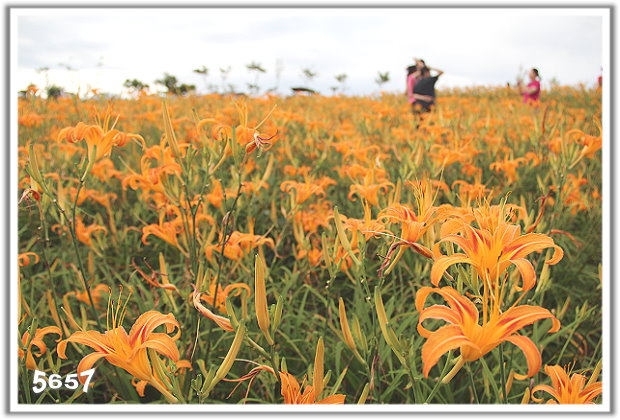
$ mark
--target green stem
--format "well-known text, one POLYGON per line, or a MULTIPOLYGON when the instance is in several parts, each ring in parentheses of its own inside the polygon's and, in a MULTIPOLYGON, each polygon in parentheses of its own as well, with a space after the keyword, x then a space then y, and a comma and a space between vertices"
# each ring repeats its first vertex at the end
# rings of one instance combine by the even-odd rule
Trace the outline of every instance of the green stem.
MULTIPOLYGON (((438 390, 440 385, 442 384, 442 380, 438 378, 437 382, 431 391, 431 392, 425 401, 424 404, 428 404, 434 396, 438 390)), ((442 379, 447 375, 449 366, 450 365, 449 361, 450 361, 452 355, 452 351, 453 350, 449 351, 447 359, 445 364, 440 375, 442 379)))
MULTIPOLYGON (((80 180, 72 207, 71 222, 69 228, 72 240, 78 263, 78 265, 82 278, 83 283, 89 299, 90 309, 99 329, 101 330, 102 326, 98 317, 97 313, 91 293, 89 283, 87 279, 80 252, 78 247, 76 229, 75 231, 77 212, 77 203, 79 196, 79 194, 83 186, 86 174, 84 174, 80 180)), ((68 221, 67 215, 63 212, 62 213, 67 221, 68 221)))
POLYGON ((499 344, 500 366, 500 376, 502 388, 501 396, 504 404, 507 404, 507 395, 506 384, 505 369, 504 365, 503 348, 503 344, 499 344))
POLYGON ((467 368, 469 375, 472 393, 474 397, 476 404, 480 404, 480 402, 477 393, 473 376, 470 366, 468 364, 467 368))

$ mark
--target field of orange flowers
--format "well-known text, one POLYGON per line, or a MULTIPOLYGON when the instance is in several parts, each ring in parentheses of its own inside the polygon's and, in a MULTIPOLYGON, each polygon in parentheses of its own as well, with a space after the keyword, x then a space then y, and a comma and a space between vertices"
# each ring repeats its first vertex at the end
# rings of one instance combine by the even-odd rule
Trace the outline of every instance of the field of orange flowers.
POLYGON ((513 92, 500 88, 442 91, 435 111, 420 118, 412 116, 404 96, 387 94, 377 97, 277 97, 243 98, 217 95, 161 98, 144 94, 131 99, 76 98, 42 99, 33 86, 19 102, 19 334, 18 338, 19 403, 27 404, 115 403, 188 404, 498 404, 595 403, 602 402, 601 223, 601 92, 562 86, 546 92, 540 106, 523 105, 513 92))

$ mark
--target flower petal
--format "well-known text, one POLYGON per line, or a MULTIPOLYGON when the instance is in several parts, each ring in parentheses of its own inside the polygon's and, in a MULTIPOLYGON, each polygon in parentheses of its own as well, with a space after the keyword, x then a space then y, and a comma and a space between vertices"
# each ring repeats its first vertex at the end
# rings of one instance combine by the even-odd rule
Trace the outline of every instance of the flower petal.
POLYGON ((464 254, 454 254, 450 256, 444 256, 437 259, 434 263, 431 270, 431 283, 436 286, 437 286, 447 268, 454 264, 461 263, 466 263, 473 264, 472 260, 464 254))
POLYGON ((440 328, 429 337, 422 349, 423 373, 425 378, 428 378, 429 370, 436 364, 443 354, 453 349, 463 346, 470 346, 477 348, 475 344, 470 341, 467 337, 463 335, 460 326, 448 325, 440 328))
POLYGON ((508 336, 513 334, 522 328, 535 322, 542 319, 551 318, 552 322, 552 328, 547 332, 557 332, 560 327, 560 321, 546 309, 538 306, 520 305, 510 309, 501 315, 497 325, 498 329, 502 330, 497 332, 503 336, 508 336))
POLYGON ((542 360, 540 352, 532 340, 527 337, 519 335, 513 335, 506 338, 505 340, 514 344, 522 350, 526 358, 528 369, 527 377, 531 377, 537 373, 540 369, 542 365, 542 360))

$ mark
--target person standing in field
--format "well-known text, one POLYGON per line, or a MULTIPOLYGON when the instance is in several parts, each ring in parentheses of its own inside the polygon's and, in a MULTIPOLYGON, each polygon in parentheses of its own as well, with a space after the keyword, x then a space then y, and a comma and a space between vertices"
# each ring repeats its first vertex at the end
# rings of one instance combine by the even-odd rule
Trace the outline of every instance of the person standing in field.
POLYGON ((414 89, 415 85, 420 78, 422 73, 422 69, 426 67, 424 60, 420 59, 415 59, 415 65, 407 67, 406 94, 409 102, 414 112, 416 100, 414 96, 414 89))
POLYGON ((424 113, 429 112, 435 104, 436 93, 435 90, 435 85, 438 79, 443 73, 443 71, 438 69, 432 69, 426 66, 420 70, 420 77, 417 81, 413 89, 413 97, 415 101, 413 104, 414 113, 424 113), (435 76, 431 76, 431 70, 435 72, 435 76))
POLYGON ((532 104, 538 102, 540 97, 540 78, 538 70, 536 68, 532 68, 529 73, 530 82, 524 87, 521 79, 518 80, 517 85, 519 93, 523 96, 523 102, 532 104))

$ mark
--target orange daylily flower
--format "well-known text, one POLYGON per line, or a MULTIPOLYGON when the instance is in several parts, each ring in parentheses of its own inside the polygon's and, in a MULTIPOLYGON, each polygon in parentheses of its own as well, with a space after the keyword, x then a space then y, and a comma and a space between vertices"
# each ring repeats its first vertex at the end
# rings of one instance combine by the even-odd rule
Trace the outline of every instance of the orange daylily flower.
POLYGON ((301 389, 295 377, 287 372, 279 372, 281 383, 281 391, 285 404, 344 404, 345 395, 340 394, 332 395, 319 401, 315 400, 320 397, 324 390, 324 342, 321 336, 317 342, 313 370, 313 384, 306 387, 302 395, 301 389))
POLYGON ((368 172, 364 178, 362 184, 354 184, 350 186, 350 191, 348 195, 349 200, 354 201, 354 197, 356 194, 373 206, 378 206, 379 194, 386 195, 390 187, 394 189, 394 184, 388 181, 376 183, 373 183, 373 172, 368 172))
POLYGON ((322 202, 310 204, 305 210, 300 210, 295 212, 294 219, 296 224, 301 226, 304 232, 317 233, 320 226, 327 227, 333 217, 333 210, 329 202, 325 201, 320 201, 322 202))
POLYGON ((96 177, 102 182, 106 182, 112 178, 122 179, 123 173, 115 168, 112 160, 108 158, 103 158, 95 163, 92 168, 91 173, 96 177))
POLYGON ((62 332, 57 326, 50 326, 37 329, 34 336, 28 345, 31 336, 28 331, 24 332, 21 339, 21 343, 24 347, 28 346, 27 350, 18 347, 18 355, 20 359, 26 358, 26 365, 27 369, 34 370, 38 369, 37 364, 32 353, 32 347, 35 346, 39 348, 39 353, 35 356, 40 357, 47 351, 47 347, 43 341, 43 337, 48 334, 57 334, 59 337, 56 342, 60 341, 62 337, 62 332))
MULTIPOLYGON (((121 325, 123 313, 119 319, 120 301, 115 316, 112 317, 112 328, 102 334, 97 331, 78 331, 58 344, 57 350, 60 358, 66 359, 66 347, 69 342, 79 343, 93 348, 95 352, 89 354, 82 359, 77 368, 78 374, 90 369, 98 359, 104 358, 110 363, 125 370, 140 381, 145 381, 163 394, 169 402, 177 402, 176 398, 167 388, 158 376, 152 365, 151 357, 159 357, 154 354, 149 355, 148 350, 150 349, 176 362, 180 360, 179 351, 175 342, 180 336, 180 325, 172 314, 164 315, 157 311, 151 310, 141 315, 135 322, 128 335, 121 325), (154 333, 155 329, 162 325, 166 327, 166 333, 154 333), (177 328, 177 333, 172 337, 168 334, 172 333, 177 328)), ((79 381, 84 381, 81 375, 79 381)), ((155 363, 162 363, 158 359, 155 363)))
POLYGON ((254 150, 258 149, 259 151, 268 150, 271 148, 273 143, 269 140, 271 140, 279 134, 276 130, 276 133, 269 137, 261 137, 260 133, 256 132, 253 135, 253 139, 249 142, 247 144, 245 148, 246 154, 251 154, 254 150))
POLYGON ((521 235, 521 226, 502 223, 492 232, 486 229, 478 229, 467 225, 463 226, 464 236, 453 234, 448 235, 436 244, 433 251, 436 256, 431 272, 431 281, 436 287, 447 268, 456 263, 465 263, 473 265, 482 279, 492 285, 497 284, 501 275, 510 265, 514 264, 520 272, 524 290, 529 290, 534 286, 536 279, 536 274, 533 266, 525 257, 535 251, 539 252, 546 248, 554 248, 555 252, 551 259, 547 260, 546 264, 554 265, 562 259, 563 251, 551 238, 544 234, 532 233, 521 235), (440 253, 439 246, 443 242, 451 242, 457 244, 464 252, 447 256, 440 253))
POLYGON ((339 394, 332 395, 319 401, 315 401, 316 397, 314 387, 311 385, 307 385, 302 394, 300 386, 294 376, 286 372, 278 372, 281 380, 281 392, 284 399, 284 404, 343 404, 346 397, 345 395, 339 394))
POLYGON ((87 227, 84 224, 81 217, 77 217, 76 220, 75 230, 77 238, 79 241, 92 248, 94 247, 92 236, 93 233, 99 231, 107 232, 106 228, 100 225, 92 224, 87 227))
POLYGON ((235 283, 228 285, 223 289, 221 284, 217 284, 217 294, 215 291, 216 283, 214 279, 210 284, 208 293, 201 296, 201 299, 212 306, 215 298, 215 308, 225 315, 226 311, 225 305, 226 299, 230 296, 238 296, 245 290, 248 297, 251 296, 251 289, 247 284, 241 283, 235 283))
POLYGON ((516 171, 518 167, 526 162, 526 159, 522 157, 510 160, 506 155, 502 161, 496 161, 490 165, 490 169, 494 171, 499 174, 499 173, 503 172, 506 177, 507 183, 512 183, 516 181, 518 176, 516 171))
POLYGON ((386 258, 379 271, 379 275, 382 275, 384 269, 391 263, 392 265, 399 261, 406 249, 404 246, 410 247, 415 251, 428 258, 432 258, 432 253, 424 246, 418 243, 426 232, 440 219, 440 209, 433 205, 437 190, 433 193, 430 182, 419 182, 413 184, 417 207, 417 214, 410 207, 396 203, 382 210, 379 214, 379 219, 384 219, 391 223, 401 223, 401 233, 398 241, 393 243, 387 253, 386 258), (391 256, 395 250, 400 247, 396 256, 392 260, 391 256))
POLYGON ((501 343, 506 341, 514 344, 522 350, 526 358, 528 369, 526 377, 531 377, 539 371, 542 363, 540 352, 534 343, 527 337, 517 334, 520 329, 537 321, 548 318, 552 319, 552 327, 548 332, 557 332, 560 327, 560 323, 548 310, 541 307, 525 305, 515 306, 503 313, 493 312, 488 319, 479 324, 479 312, 474 304, 451 287, 435 288, 423 287, 416 293, 416 308, 420 314, 417 328, 420 334, 427 339, 422 349, 423 373, 427 378, 431 368, 436 364, 441 356, 450 350, 460 348, 460 359, 455 370, 459 369, 466 362, 477 360, 495 348, 501 343), (447 302, 449 307, 442 305, 434 305, 424 308, 427 297, 432 293, 439 293, 447 302), (435 331, 430 331, 422 326, 422 322, 427 319, 440 319, 449 323, 435 331))
POLYGON ((295 202, 299 204, 303 203, 313 195, 316 195, 320 197, 325 197, 325 192, 322 186, 310 182, 304 183, 289 180, 282 183, 280 187, 283 192, 289 193, 293 190, 295 190, 295 202))
MULTIPOLYGON (((98 284, 93 287, 91 285, 91 294, 95 307, 100 307, 100 303, 103 298, 103 293, 107 293, 111 290, 107 285, 103 284, 98 284)), ((75 296, 76 299, 86 304, 90 304, 90 300, 86 291, 81 292, 73 291, 65 293, 65 297, 71 296, 75 296)))
MULTIPOLYGON (((230 236, 224 247, 224 256, 232 260, 238 261, 252 249, 264 245, 274 248, 275 244, 273 239, 251 233, 242 233, 235 230, 230 236)), ((206 257, 209 261, 213 261, 213 251, 221 253, 221 244, 219 243, 214 245, 210 245, 205 248, 206 257)))
POLYGON ((303 247, 299 243, 298 247, 298 251, 295 257, 298 261, 304 258, 307 258, 311 266, 317 267, 321 264, 323 256, 323 251, 318 248, 312 248, 309 250, 301 248, 303 247))
POLYGON ((148 236, 153 235, 162 239, 169 244, 179 249, 182 253, 187 254, 185 250, 181 246, 177 237, 184 231, 179 219, 176 219, 168 222, 164 221, 165 213, 161 211, 158 224, 151 224, 142 228, 143 235, 142 236, 142 243, 146 245, 148 244, 147 240, 148 236))
POLYGON ((581 374, 574 373, 570 378, 566 371, 561 366, 555 365, 547 365, 544 369, 545 373, 551 378, 552 385, 538 385, 532 389, 532 399, 536 402, 542 402, 542 398, 535 398, 534 393, 538 391, 548 392, 554 399, 547 400, 547 404, 594 404, 593 400, 602 393, 602 382, 596 382, 590 381, 586 384, 586 377, 581 374))
POLYGON ((31 264, 35 264, 39 262, 39 257, 36 253, 32 252, 25 252, 27 253, 22 253, 18 255, 18 263, 20 267, 25 266, 27 266, 31 264))
POLYGON ((65 140, 75 143, 84 139, 87 144, 89 161, 94 162, 110 154, 112 147, 115 146, 120 147, 126 144, 129 140, 134 139, 138 140, 145 146, 144 140, 139 134, 125 133, 114 128, 119 120, 120 114, 110 127, 111 115, 111 110, 109 106, 101 122, 98 118, 97 124, 91 125, 80 122, 74 127, 68 127, 61 130, 57 136, 58 141, 65 140))
MULTIPOLYGON (((592 158, 596 152, 602 148, 602 135, 597 136, 589 135, 580 130, 576 129, 572 129, 565 133, 565 138, 570 142, 571 137, 576 134, 576 138, 575 143, 583 146, 583 148, 579 155, 572 164, 571 168, 573 167, 580 161, 585 157, 592 158)), ((602 130, 599 123, 599 131, 602 130)))

